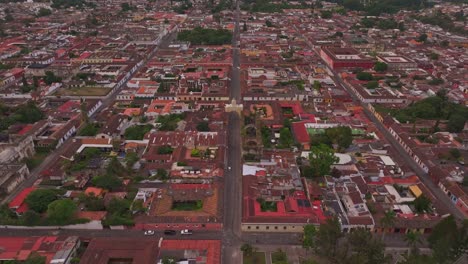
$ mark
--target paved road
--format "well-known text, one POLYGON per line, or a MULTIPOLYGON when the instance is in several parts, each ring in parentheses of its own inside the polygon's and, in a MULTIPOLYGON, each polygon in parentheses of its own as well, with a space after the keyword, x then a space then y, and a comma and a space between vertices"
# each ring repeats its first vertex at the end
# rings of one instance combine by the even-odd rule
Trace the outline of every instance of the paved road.
POLYGON ((41 230, 33 229, 35 230, 25 229, 0 229, 0 233, 4 236, 20 237, 31 236, 52 236, 50 235, 58 236, 56 235, 65 236, 78 236, 85 239, 89 238, 98 237, 128 237, 133 238, 154 237, 158 238, 162 236, 166 238, 178 239, 199 240, 217 240, 221 235, 221 231, 205 230, 199 232, 193 231, 193 235, 179 235, 181 234, 167 236, 163 234, 163 231, 159 230, 155 230, 155 236, 145 236, 144 231, 131 229, 127 230, 112 230, 108 229, 100 230, 63 230, 65 229, 57 230, 41 230))
MULTIPOLYGON (((224 184, 224 205, 223 242, 222 263, 227 264, 237 264, 241 263, 240 247, 241 243, 241 233, 240 229, 242 213, 242 183, 241 168, 242 168, 241 159, 241 118, 236 112, 230 112, 228 122, 228 139, 227 160, 228 172, 225 177, 224 184)), ((230 91, 230 98, 240 102, 241 98, 240 83, 240 70, 239 51, 237 47, 239 36, 239 4, 237 1, 236 6, 236 23, 234 31, 232 43, 233 49, 233 60, 230 91)))

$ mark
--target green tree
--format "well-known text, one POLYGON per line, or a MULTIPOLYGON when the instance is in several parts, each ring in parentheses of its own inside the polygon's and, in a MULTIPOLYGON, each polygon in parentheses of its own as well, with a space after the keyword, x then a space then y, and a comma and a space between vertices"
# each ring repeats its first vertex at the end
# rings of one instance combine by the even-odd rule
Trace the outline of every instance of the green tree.
POLYGON ((448 120, 447 127, 448 131, 454 133, 458 133, 462 131, 465 125, 467 117, 457 113, 452 115, 451 115, 449 119, 448 120))
POLYGON ((412 255, 413 254, 415 254, 419 253, 418 250, 418 243, 419 245, 422 241, 421 240, 421 234, 417 232, 411 231, 407 233, 404 238, 408 246, 411 250, 412 255))
POLYGON ((106 208, 109 214, 124 215, 128 212, 131 204, 130 201, 123 199, 113 198, 109 203, 106 208))
POLYGON ((240 247, 242 248, 240 248, 244 255, 247 256, 251 256, 254 252, 255 251, 253 247, 249 244, 245 243, 240 247))
POLYGON ((374 70, 378 72, 383 72, 387 71, 388 67, 389 66, 385 63, 383 62, 376 62, 374 66, 374 70))
POLYGON ((279 146, 277 147, 282 148, 290 148, 293 143, 293 139, 292 134, 289 128, 285 127, 280 130, 279 146))
POLYGON ((266 20, 265 23, 266 26, 269 27, 274 27, 273 23, 269 20, 266 20))
POLYGON ((312 249, 316 247, 316 242, 315 244, 317 234, 317 230, 315 226, 310 224, 304 226, 303 236, 302 245, 306 250, 312 249))
POLYGON ((197 130, 203 132, 208 132, 210 131, 209 124, 209 123, 205 121, 202 121, 198 123, 196 127, 197 130))
POLYGON ((52 14, 52 11, 51 10, 47 8, 43 8, 41 7, 38 12, 37 15, 37 17, 41 17, 48 16, 52 14))
POLYGON ((415 199, 414 202, 415 209, 417 213, 431 212, 432 211, 431 206, 431 200, 424 195, 421 195, 415 199))
POLYGON ((73 217, 77 209, 77 206, 72 200, 68 199, 63 199, 61 200, 57 200, 49 204, 47 211, 48 221, 51 221, 52 223, 61 225, 69 223, 69 222, 73 217))
POLYGON ((341 231, 341 225, 336 217, 327 219, 326 223, 321 225, 317 233, 316 246, 315 248, 317 253, 323 256, 336 256, 337 251, 338 247, 338 243, 340 239, 343 235, 341 231))
POLYGON ((346 149, 351 145, 353 140, 351 127, 346 126, 340 126, 332 128, 327 128, 325 131, 325 136, 328 137, 328 140, 325 140, 324 144, 328 144, 325 142, 331 142, 332 144, 336 144, 342 149, 346 149))
POLYGON ((462 155, 461 156, 461 152, 457 149, 455 148, 451 148, 449 152, 452 157, 456 160, 460 159, 462 155))
POLYGON ((418 37, 418 42, 426 42, 428 38, 428 35, 424 33, 422 34, 418 37))
POLYGON ((44 81, 47 85, 51 85, 53 83, 57 82, 61 82, 62 80, 62 78, 55 76, 55 74, 54 73, 50 71, 46 71, 45 74, 44 81))
POLYGON ((348 9, 351 10, 357 10, 355 11, 363 10, 364 8, 364 7, 359 0, 344 0, 343 2, 343 6, 348 9))
POLYGON ((315 80, 314 80, 313 84, 313 88, 318 91, 322 90, 321 89, 321 83, 319 81, 315 80))
POLYGON ((459 258, 462 254, 468 250, 468 223, 465 219, 461 225, 457 224, 454 217, 450 215, 439 222, 433 229, 428 239, 428 241, 433 253, 433 256, 437 263, 452 263, 459 258))
POLYGON ((80 202, 84 203, 85 206, 88 211, 101 211, 105 210, 105 207, 103 199, 101 199, 95 196, 93 192, 89 195, 87 195, 83 193, 79 198, 80 202))
POLYGON ((88 123, 80 130, 79 135, 82 136, 96 136, 98 132, 99 128, 100 127, 96 124, 92 123, 88 123))
POLYGON ((44 256, 42 256, 35 252, 32 252, 24 262, 21 263, 24 264, 46 264, 46 257, 44 256))
POLYGON ((378 81, 370 81, 366 84, 366 88, 369 89, 375 89, 379 87, 379 85, 378 81))
POLYGON ((312 147, 309 155, 310 165, 313 172, 313 176, 317 177, 327 175, 331 172, 331 166, 340 160, 335 156, 333 149, 326 145, 320 143, 320 145, 312 147))
POLYGON ((125 130, 124 135, 125 139, 130 140, 141 140, 143 139, 145 134, 151 131, 152 128, 153 130, 153 126, 149 124, 147 125, 136 125, 129 127, 125 130))
POLYGON ((125 157, 126 165, 127 168, 132 168, 135 163, 139 160, 139 157, 137 153, 135 152, 128 152, 125 157))
POLYGON ((352 254, 349 257, 352 263, 389 263, 390 259, 385 256, 385 246, 379 239, 374 239, 370 231, 364 228, 357 228, 347 235, 347 242, 351 249, 352 254))
POLYGON ((23 214, 21 219, 22 219, 23 224, 27 226, 35 226, 40 225, 41 221, 41 216, 36 212, 32 210, 28 210, 23 214))
POLYGON ((320 14, 321 18, 326 19, 331 19, 333 15, 332 11, 328 11, 324 10, 325 11, 321 11, 320 14))
POLYGON ((105 175, 103 176, 96 176, 92 178, 92 184, 96 186, 104 189, 111 190, 111 191, 116 189, 122 186, 122 182, 118 177, 109 175, 105 175))
POLYGON ((106 169, 106 171, 107 175, 112 176, 122 176, 126 175, 127 172, 125 168, 116 157, 112 157, 106 169))
POLYGON ((371 73, 365 72, 361 72, 357 73, 357 76, 356 76, 358 80, 366 81, 370 81, 373 80, 373 77, 371 73))
POLYGON ((124 12, 135 10, 136 8, 128 3, 121 3, 121 11, 124 12))
POLYGON ((437 53, 431 52, 429 56, 431 60, 438 60, 439 59, 439 55, 437 53))
POLYGON ((169 177, 168 173, 165 169, 159 168, 161 169, 157 169, 157 173, 156 175, 157 179, 164 181, 168 179, 169 177))
POLYGON ((380 219, 380 223, 383 228, 382 235, 382 241, 384 241, 385 234, 387 230, 386 229, 391 227, 394 225, 396 216, 395 212, 393 210, 389 210, 385 212, 384 216, 380 219))
POLYGON ((431 256, 427 255, 424 255, 411 253, 409 254, 404 255, 404 260, 398 262, 398 264, 438 264, 435 259, 431 256))
POLYGON ((26 197, 25 202, 28 206, 29 209, 34 211, 38 213, 42 213, 46 211, 50 203, 58 199, 55 191, 50 189, 37 189, 32 192, 26 197))

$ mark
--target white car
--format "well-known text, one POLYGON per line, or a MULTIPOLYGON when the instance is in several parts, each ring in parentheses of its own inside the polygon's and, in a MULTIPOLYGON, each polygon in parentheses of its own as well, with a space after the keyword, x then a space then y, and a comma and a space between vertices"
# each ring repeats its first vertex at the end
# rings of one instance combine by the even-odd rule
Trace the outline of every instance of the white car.
POLYGON ((146 230, 144 233, 144 235, 149 236, 156 234, 155 233, 155 231, 151 230, 146 230))
POLYGON ((180 231, 181 235, 192 235, 192 233, 193 235, 192 230, 185 229, 180 231))

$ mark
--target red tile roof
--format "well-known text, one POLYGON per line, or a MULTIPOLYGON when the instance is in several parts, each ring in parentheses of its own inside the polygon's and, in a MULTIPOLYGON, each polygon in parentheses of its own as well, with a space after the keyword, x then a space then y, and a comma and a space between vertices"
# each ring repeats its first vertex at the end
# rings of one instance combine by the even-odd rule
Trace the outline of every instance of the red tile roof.
POLYGON ((34 187, 29 187, 31 188, 26 188, 19 193, 9 204, 9 208, 16 209, 20 208, 24 203, 24 201, 29 194, 37 188, 34 187))
POLYGON ((305 122, 294 122, 296 123, 292 123, 292 129, 296 138, 297 141, 304 144, 309 143, 310 139, 309 135, 306 128, 305 127, 305 122))

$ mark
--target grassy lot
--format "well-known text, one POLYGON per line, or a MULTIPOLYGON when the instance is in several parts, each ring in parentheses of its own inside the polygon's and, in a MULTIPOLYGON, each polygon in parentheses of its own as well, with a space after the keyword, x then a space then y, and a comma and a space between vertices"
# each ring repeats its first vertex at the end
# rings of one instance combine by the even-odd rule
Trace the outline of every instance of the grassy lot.
POLYGON ((283 264, 288 263, 287 260, 287 256, 285 252, 281 251, 276 251, 271 253, 272 264, 283 264))
POLYGON ((177 211, 195 211, 199 210, 203 208, 203 202, 200 200, 196 200, 198 201, 183 201, 174 202, 172 206, 172 210, 177 211))
POLYGON ((243 264, 266 264, 266 257, 264 252, 255 252, 250 256, 246 256, 244 253, 243 258, 243 264))
POLYGON ((60 89, 57 93, 56 95, 71 96, 104 96, 108 94, 110 92, 111 88, 93 87, 77 87, 79 88, 64 89, 60 89))

